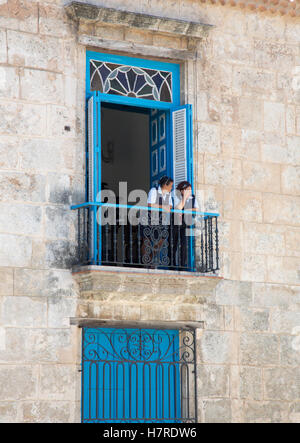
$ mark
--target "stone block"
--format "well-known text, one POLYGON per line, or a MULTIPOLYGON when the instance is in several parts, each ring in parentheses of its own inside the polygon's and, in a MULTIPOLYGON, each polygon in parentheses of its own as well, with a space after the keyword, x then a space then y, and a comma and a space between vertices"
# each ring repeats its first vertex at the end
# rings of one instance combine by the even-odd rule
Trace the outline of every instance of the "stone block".
POLYGON ((45 197, 46 179, 43 175, 25 173, 11 172, 0 172, 0 201, 12 202, 13 201, 20 201, 21 203, 28 202, 45 202, 45 197))
POLYGON ((60 41, 56 38, 47 36, 47 37, 25 33, 8 30, 7 32, 8 50, 8 60, 10 64, 33 68, 49 70, 50 71, 60 71, 63 65, 62 58, 62 46, 60 41))
POLYGON ((300 144, 300 137, 298 136, 287 136, 287 149, 288 163, 291 163, 295 165, 299 165, 300 161, 300 152, 299 148, 300 144))
POLYGON ((241 164, 240 160, 223 158, 219 156, 208 155, 205 156, 204 171, 205 183, 213 185, 233 186, 240 187, 242 178, 241 164))
POLYGON ((289 105, 286 109, 286 130, 287 134, 295 134, 296 132, 296 111, 295 106, 289 105))
POLYGON ((240 398, 244 399, 253 400, 262 400, 263 398, 262 369, 253 367, 247 367, 245 366, 240 368, 240 398))
POLYGON ((214 154, 218 154, 220 151, 220 130, 219 126, 210 124, 202 123, 197 123, 197 143, 199 152, 214 154))
POLYGON ((201 311, 201 318, 205 323, 205 329, 210 330, 224 330, 224 316, 223 307, 212 304, 204 304, 201 311))
POLYGON ((262 15, 258 16, 257 14, 247 14, 246 20, 247 28, 248 33, 254 37, 267 41, 284 41, 285 31, 285 25, 280 16, 268 15, 262 15))
POLYGON ((9 234, 0 234, 0 242, 1 246, 0 251, 0 266, 29 267, 31 262, 32 244, 32 240, 28 237, 20 236, 9 234))
POLYGON ((38 367, 32 366, 26 366, 20 365, 16 366, 8 365, 3 365, 0 369, 0 379, 1 401, 5 401, 12 400, 12 401, 33 399, 37 398, 38 367))
POLYGON ((281 72, 286 72, 288 75, 294 66, 294 57, 297 51, 296 46, 288 45, 286 43, 282 43, 268 42, 258 40, 255 41, 253 46, 254 58, 254 63, 258 68, 272 70, 277 70, 281 72))
POLYGON ((286 255, 295 256, 300 256, 300 228, 288 228, 286 231, 285 235, 286 241, 286 255))
POLYGON ((48 323, 48 327, 53 328, 69 328, 70 324, 70 317, 75 317, 76 313, 76 309, 77 303, 76 299, 66 299, 65 297, 57 295, 49 296, 47 300, 48 309, 47 313, 48 323))
POLYGON ((300 272, 299 274, 300 258, 298 257, 280 257, 268 255, 267 260, 268 281, 270 282, 287 284, 298 285, 300 281, 300 272))
POLYGON ((286 335, 280 334, 280 357, 282 366, 300 366, 300 330, 299 325, 292 329, 292 333, 295 332, 295 334, 291 335, 286 335))
POLYGON ((204 121, 208 120, 208 104, 207 93, 204 91, 199 91, 197 94, 197 113, 195 116, 196 120, 199 121, 204 121))
POLYGON ((23 100, 32 101, 45 104, 46 103, 64 104, 63 84, 63 78, 61 74, 50 72, 45 71, 24 69, 20 77, 21 93, 21 97, 23 100))
POLYGON ((16 169, 18 165, 18 159, 19 141, 17 138, 13 137, 3 137, 5 136, 1 137, 0 146, 0 168, 3 169, 16 169))
MULTIPOLYGON (((73 177, 66 174, 52 173, 47 174, 48 196, 47 200, 51 203, 60 204, 65 204, 63 205, 71 204, 71 192, 73 181, 73 177)), ((76 200, 79 201, 81 200, 76 200)))
POLYGON ((241 279, 245 281, 249 281, 264 282, 266 278, 267 269, 266 264, 266 256, 262 255, 254 255, 249 253, 243 256, 241 264, 241 279))
POLYGON ((66 239, 70 238, 74 236, 74 226, 72 226, 71 219, 72 213, 68 207, 60 206, 49 206, 45 208, 45 237, 48 239, 66 239))
POLYGON ((76 244, 66 240, 60 239, 56 240, 49 240, 46 244, 45 261, 48 267, 52 268, 63 269, 69 269, 75 264, 76 260, 76 244))
POLYGON ((7 99, 19 99, 19 77, 18 68, 2 66, 0 68, 0 97, 7 99))
MULTIPOLYGON (((95 36, 97 36, 108 39, 122 41, 124 38, 124 28, 119 26, 114 26, 103 24, 99 25, 95 25, 95 36)), ((129 28, 128 30, 125 31, 129 31, 129 28)))
MULTIPOLYGON (((5 363, 10 362, 15 362, 19 364, 22 362, 39 364, 43 362, 59 362, 60 364, 67 363, 74 363, 74 351, 72 346, 70 330, 65 329, 27 328, 21 328, 11 327, 6 329, 5 349, 0 349, 0 361, 5 363)), ((27 378, 23 374, 23 379, 27 378)))
POLYGON ((254 190, 268 192, 276 192, 280 193, 280 167, 279 165, 263 163, 244 161, 243 164, 243 183, 244 189, 254 190))
POLYGON ((198 395, 201 397, 229 397, 229 383, 230 377, 229 370, 229 366, 198 365, 197 370, 198 377, 197 381, 198 395))
POLYGON ((256 366, 265 365, 274 365, 279 363, 279 337, 274 334, 248 333, 242 333, 240 339, 240 363, 243 365, 258 365, 256 366))
POLYGON ((249 222, 262 222, 262 194, 258 192, 252 191, 240 191, 232 190, 232 192, 224 193, 224 217, 229 218, 234 218, 249 222))
POLYGON ((289 409, 289 422, 291 423, 295 423, 299 424, 300 422, 300 402, 295 402, 293 403, 292 403, 289 409))
POLYGON ((257 401, 245 401, 245 423, 286 423, 287 419, 286 403, 281 402, 263 401, 265 402, 257 401))
POLYGON ((263 197, 264 213, 264 219, 265 223, 283 224, 292 225, 300 225, 300 214, 299 210, 300 204, 300 196, 293 196, 270 194, 266 193, 263 197))
POLYGON ((11 102, 9 103, 0 103, 0 133, 10 135, 41 136, 45 134, 46 122, 46 107, 42 105, 37 105, 11 102))
POLYGON ((30 402, 24 402, 22 406, 22 422, 27 423, 73 423, 73 416, 72 405, 70 402, 62 401, 32 401, 30 402))
POLYGON ((258 309, 252 308, 240 307, 235 309, 235 324, 236 330, 240 331, 259 332, 267 332, 269 329, 270 313, 268 309, 258 309))
POLYGON ((235 67, 234 65, 233 70, 233 78, 232 83, 233 89, 241 94, 244 92, 255 91, 259 93, 269 93, 269 91, 273 90, 275 86, 275 74, 271 72, 267 72, 260 69, 255 69, 242 66, 235 67))
POLYGON ((252 300, 252 286, 250 282, 241 282, 230 280, 222 280, 218 285, 216 289, 216 302, 218 305, 237 306, 242 305, 247 306, 251 304, 252 300))
POLYGON ((73 168, 73 162, 74 158, 72 142, 63 142, 55 140, 37 139, 31 139, 29 140, 24 140, 20 148, 21 160, 21 168, 33 171, 51 171, 55 172, 60 171, 69 170, 73 168))
POLYGON ((241 129, 234 126, 224 125, 222 125, 220 129, 221 133, 221 144, 222 152, 225 157, 234 157, 237 155, 241 141, 241 129))
POLYGON ((0 32, 0 62, 2 63, 6 63, 7 61, 7 46, 6 33, 5 29, 1 29, 0 32))
POLYGON ((13 268, 4 267, 0 269, 0 296, 7 295, 5 296, 13 295, 14 285, 13 268))
POLYGON ((50 4, 43 4, 43 3, 39 5, 39 33, 42 35, 61 37, 65 37, 69 36, 70 32, 70 22, 66 20, 63 8, 50 4))
POLYGON ((231 400, 227 399, 212 399, 210 400, 206 400, 202 401, 202 405, 204 417, 204 423, 231 423, 232 419, 231 400))
POLYGON ((76 121, 75 113, 74 110, 67 107, 61 106, 51 105, 47 105, 47 127, 48 135, 54 137, 74 138, 75 136, 78 137, 78 135, 82 134, 83 129, 79 120, 76 121), (65 131, 65 126, 70 126, 70 131, 65 131))
POLYGON ((280 334, 280 333, 284 333, 293 334, 294 329, 300 326, 300 312, 294 311, 285 311, 279 308, 274 307, 272 314, 272 332, 280 334))
POLYGON ((237 63, 249 65, 249 62, 253 61, 253 51, 246 39, 232 39, 231 35, 226 33, 220 32, 215 31, 212 35, 214 57, 217 59, 225 60, 229 63, 237 63))
POLYGON ((36 297, 4 297, 2 305, 1 323, 6 326, 13 327, 45 327, 47 324, 47 304, 45 299, 36 297))
POLYGON ((284 254, 285 250, 285 228, 280 226, 275 226, 252 223, 245 223, 243 232, 244 236, 244 251, 247 252, 261 254, 275 254, 279 255, 284 254))
POLYGON ((125 303, 121 305, 120 304, 116 304, 114 305, 113 318, 116 320, 137 321, 139 321, 141 317, 141 309, 139 304, 129 304, 125 303))
POLYGON ((45 364, 41 365, 40 384, 40 398, 44 400, 53 400, 58 401, 75 400, 75 378, 77 369, 75 365, 49 365, 45 364))
POLYGON ((21 1, 17 0, 2 0, 0 3, 0 26, 6 28, 34 33, 38 33, 38 6, 36 1, 24 0, 21 1))
POLYGON ((285 130, 285 107, 283 103, 268 102, 264 101, 264 130, 267 132, 272 132, 278 134, 284 134, 285 130))
POLYGON ((283 166, 281 171, 281 175, 282 191, 285 194, 290 194, 299 195, 300 193, 300 166, 283 166))
POLYGON ((260 130, 262 129, 262 125, 263 109, 262 102, 256 99, 247 97, 241 97, 239 105, 239 120, 241 127, 245 129, 260 130))
POLYGON ((237 145, 236 152, 240 158, 252 161, 260 161, 260 148, 262 140, 262 135, 259 131, 252 129, 244 129, 244 127, 241 131, 241 137, 240 141, 237 145))
POLYGON ((237 363, 237 353, 238 349, 237 342, 237 337, 234 333, 230 332, 212 331, 204 331, 200 343, 200 347, 199 351, 200 355, 200 360, 202 363, 217 364, 231 364, 237 363))
POLYGON ((299 367, 295 368, 272 368, 264 369, 264 380, 265 398, 271 400, 276 400, 289 401, 300 400, 300 368, 299 367))
POLYGON ((12 401, 8 402, 4 401, 6 402, 1 401, 0 404, 0 423, 15 423, 17 422, 18 410, 18 403, 12 401))
POLYGON ((14 276, 15 277, 14 284, 14 294, 18 296, 38 296, 43 297, 56 295, 59 296, 68 297, 77 295, 76 289, 76 285, 71 275, 70 271, 52 270, 22 269, 16 269, 14 276))
POLYGON ((281 285, 260 283, 253 283, 253 305, 263 307, 280 307, 283 311, 289 309, 287 308, 293 304, 298 303, 299 299, 299 288, 285 285, 281 285))
POLYGON ((28 205, 16 204, 12 204, 0 203, 0 231, 9 233, 13 234, 32 235, 41 235, 42 231, 42 211, 41 207, 28 205))

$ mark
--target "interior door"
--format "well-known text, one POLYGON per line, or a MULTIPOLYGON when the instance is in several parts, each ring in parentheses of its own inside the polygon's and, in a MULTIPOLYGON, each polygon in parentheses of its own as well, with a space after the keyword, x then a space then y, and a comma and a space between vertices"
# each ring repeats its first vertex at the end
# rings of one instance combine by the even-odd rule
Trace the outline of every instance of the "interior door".
POLYGON ((168 138, 169 130, 168 132, 169 112, 156 109, 151 109, 150 112, 150 178, 150 188, 158 185, 159 181, 162 176, 170 174, 170 167, 171 163, 170 154, 168 147, 168 138))

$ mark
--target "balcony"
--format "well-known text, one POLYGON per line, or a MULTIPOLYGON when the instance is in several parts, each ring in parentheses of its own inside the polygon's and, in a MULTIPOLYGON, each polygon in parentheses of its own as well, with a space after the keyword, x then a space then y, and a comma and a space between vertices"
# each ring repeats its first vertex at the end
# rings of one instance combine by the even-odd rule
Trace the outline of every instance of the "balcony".
POLYGON ((169 213, 159 208, 95 202, 88 202, 70 207, 77 212, 78 246, 77 257, 75 265, 82 266, 110 266, 147 269, 154 269, 167 271, 194 272, 206 274, 211 273, 215 274, 219 267, 218 214, 195 211, 187 211, 173 210, 169 213))

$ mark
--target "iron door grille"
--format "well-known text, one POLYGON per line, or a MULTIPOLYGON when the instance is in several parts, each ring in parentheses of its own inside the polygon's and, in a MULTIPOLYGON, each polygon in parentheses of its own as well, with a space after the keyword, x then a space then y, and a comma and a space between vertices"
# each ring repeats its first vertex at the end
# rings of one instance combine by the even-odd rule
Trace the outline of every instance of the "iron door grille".
POLYGON ((191 423, 197 422, 196 385, 195 329, 179 330, 131 329, 83 328, 82 353, 82 422, 87 423, 191 423))

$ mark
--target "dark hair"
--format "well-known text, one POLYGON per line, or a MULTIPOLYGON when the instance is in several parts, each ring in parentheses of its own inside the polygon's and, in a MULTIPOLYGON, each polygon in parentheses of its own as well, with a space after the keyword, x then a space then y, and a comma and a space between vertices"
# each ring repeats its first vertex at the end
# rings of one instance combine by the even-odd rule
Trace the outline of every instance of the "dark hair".
POLYGON ((173 179, 165 175, 166 176, 162 176, 159 181, 159 184, 161 187, 166 185, 166 186, 170 184, 171 183, 173 183, 173 179))
POLYGON ((181 182, 177 185, 176 189, 180 191, 180 192, 185 190, 190 187, 192 188, 192 185, 187 181, 183 181, 181 182))

